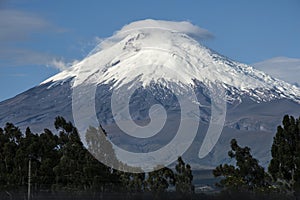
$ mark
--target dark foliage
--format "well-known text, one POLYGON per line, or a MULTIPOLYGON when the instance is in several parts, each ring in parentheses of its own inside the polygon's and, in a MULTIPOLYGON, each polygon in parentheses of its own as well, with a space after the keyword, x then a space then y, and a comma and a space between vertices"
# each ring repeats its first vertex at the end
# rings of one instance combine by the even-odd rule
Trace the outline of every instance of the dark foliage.
POLYGON ((9 122, 4 128, 0 130, 0 199, 21 199, 26 198, 28 182, 28 177, 29 159, 31 159, 31 189, 34 199, 39 199, 39 195, 44 197, 42 199, 49 197, 66 198, 65 194, 75 195, 73 199, 80 197, 90 199, 100 199, 104 196, 109 198, 114 197, 117 193, 125 195, 119 196, 126 199, 144 196, 154 198, 158 198, 164 196, 169 187, 176 185, 176 189, 181 193, 190 193, 191 189, 192 173, 190 166, 185 164, 181 158, 178 159, 178 163, 175 175, 171 169, 164 167, 160 167, 156 170, 147 174, 143 173, 128 173, 115 170, 116 167, 129 170, 130 167, 118 161, 113 148, 107 138, 107 134, 101 126, 97 128, 90 127, 86 134, 86 138, 88 149, 82 143, 78 132, 71 122, 67 122, 63 117, 56 117, 54 125, 58 132, 54 134, 48 129, 39 134, 34 134, 28 127, 23 135, 20 129, 9 122), (112 166, 108 166, 98 161, 99 160, 110 159, 112 166))
POLYGON ((269 172, 277 183, 277 187, 282 190, 289 191, 294 191, 298 192, 300 189, 300 118, 296 119, 294 117, 285 115, 282 122, 283 126, 278 126, 277 129, 276 135, 275 135, 271 151, 272 155, 272 159, 269 165, 268 170, 269 172))
POLYGON ((278 126, 276 134, 274 138, 271 150, 272 158, 268 167, 268 173, 264 171, 264 168, 259 165, 257 160, 253 158, 248 147, 241 148, 234 138, 231 142, 231 151, 229 151, 228 155, 236 160, 236 166, 226 164, 218 166, 213 172, 214 176, 223 178, 218 185, 224 188, 224 192, 242 191, 249 193, 250 191, 252 195, 267 195, 276 197, 277 195, 284 199, 296 199, 300 197, 300 118, 296 119, 293 117, 287 115, 283 117, 282 126, 278 126))
POLYGON ((234 138, 231 142, 231 148, 232 150, 228 152, 229 157, 236 160, 236 166, 226 164, 218 166, 217 168, 212 171, 215 177, 221 176, 225 178, 220 181, 219 186, 223 187, 228 190, 239 191, 266 191, 271 189, 270 181, 269 180, 269 176, 265 173, 264 168, 259 165, 257 159, 253 158, 250 152, 250 147, 240 147, 234 138))

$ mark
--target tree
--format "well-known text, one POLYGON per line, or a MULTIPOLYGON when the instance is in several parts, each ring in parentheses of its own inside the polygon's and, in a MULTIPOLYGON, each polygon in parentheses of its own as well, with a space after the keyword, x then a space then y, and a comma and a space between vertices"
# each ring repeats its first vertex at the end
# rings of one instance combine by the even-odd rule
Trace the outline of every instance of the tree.
POLYGON ((120 173, 113 169, 118 167, 122 164, 117 158, 114 150, 111 143, 108 140, 106 132, 101 125, 97 128, 93 127, 89 127, 86 133, 86 140, 88 148, 90 158, 89 159, 91 162, 89 166, 90 167, 85 169, 91 171, 97 171, 96 176, 91 174, 94 178, 95 183, 99 186, 104 190, 109 187, 109 190, 115 190, 120 189, 121 183, 120 173))
POLYGON ((112 144, 109 140, 106 132, 101 125, 97 128, 93 127, 89 127, 86 133, 86 138, 88 149, 92 156, 97 159, 102 166, 102 170, 101 171, 106 173, 103 173, 101 178, 106 185, 109 184, 113 186, 119 190, 123 190, 131 192, 139 192, 144 191, 145 187, 145 174, 140 168, 134 167, 129 166, 119 161, 116 154, 112 144), (141 173, 136 173, 122 172, 124 171, 131 171, 139 172, 141 173), (123 170, 123 171, 119 171, 115 169, 123 170))
POLYGON ((228 152, 229 157, 236 159, 236 167, 231 165, 226 164, 218 166, 217 168, 213 170, 214 177, 220 177, 220 176, 224 177, 218 185, 225 188, 229 190, 258 191, 263 191, 269 188, 270 184, 269 183, 268 175, 265 173, 264 168, 259 165, 257 159, 253 158, 250 152, 251 151, 249 147, 245 147, 243 148, 238 145, 236 140, 232 138, 231 145, 232 150, 228 152))
POLYGON ((59 163, 61 155, 61 153, 59 150, 59 138, 58 136, 53 134, 50 130, 44 128, 44 132, 39 135, 39 143, 38 141, 39 149, 39 154, 37 157, 39 160, 39 167, 37 176, 37 180, 39 184, 42 189, 50 189, 53 183, 55 183, 55 173, 53 169, 59 163))
POLYGON ((283 126, 278 126, 276 134, 273 140, 272 148, 271 150, 272 158, 269 165, 268 170, 274 180, 284 185, 283 189, 293 190, 295 189, 299 190, 300 186, 300 118, 295 120, 295 118, 291 116, 285 115, 282 122, 283 126))
POLYGON ((180 193, 181 194, 190 194, 194 192, 194 187, 192 183, 193 177, 191 168, 189 164, 185 164, 181 157, 179 157, 177 161, 178 162, 176 166, 175 167, 176 172, 175 175, 175 184, 176 192, 180 193))
POLYGON ((143 172, 139 173, 121 172, 119 170, 120 180, 122 184, 122 190, 126 192, 132 193, 138 193, 146 191, 146 179, 145 181, 146 174, 143 172))
POLYGON ((118 169, 122 164, 117 158, 114 150, 112 145, 109 140, 108 140, 106 131, 101 127, 103 126, 99 126, 98 128, 93 127, 89 127, 86 133, 86 139, 89 152, 99 161, 105 163, 103 164, 109 165, 110 170, 111 169, 113 168, 118 169))
POLYGON ((73 126, 71 122, 67 122, 63 117, 57 117, 55 120, 55 129, 59 130, 60 140, 60 147, 61 157, 58 164, 54 167, 54 171, 56 176, 56 185, 58 188, 62 188, 67 190, 86 189, 85 175, 83 170, 85 163, 85 156, 87 152, 82 143, 79 136, 77 129, 73 126))
MULTIPOLYGON (((2 146, 2 154, 4 167, 1 171, 3 170, 5 174, 4 177, 3 177, 7 187, 15 187, 17 188, 24 183, 25 183, 25 177, 24 173, 22 173, 24 170, 24 166, 22 163, 22 159, 20 162, 19 158, 18 160, 20 153, 18 150, 18 148, 22 139, 22 134, 19 128, 10 123, 7 123, 4 129, 3 136, 2 138, 4 142, 1 146, 2 146)), ((24 155, 20 156, 24 158, 24 155)))
POLYGON ((152 172, 149 172, 148 177, 146 182, 147 184, 148 190, 152 192, 157 195, 167 191, 167 190, 170 186, 175 185, 175 178, 174 174, 172 170, 166 167, 158 167, 159 169, 152 172))

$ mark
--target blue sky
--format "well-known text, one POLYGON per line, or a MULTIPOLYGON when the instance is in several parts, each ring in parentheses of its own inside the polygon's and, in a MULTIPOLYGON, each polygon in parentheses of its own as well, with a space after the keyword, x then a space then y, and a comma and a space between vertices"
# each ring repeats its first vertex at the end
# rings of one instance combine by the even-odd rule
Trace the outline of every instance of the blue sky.
MULTIPOLYGON (((289 59, 293 58, 293 66, 300 66, 300 1, 296 0, 261 1, 257 0, 247 1, 232 0, 224 1, 204 1, 188 0, 184 1, 158 0, 145 1, 141 0, 121 1, 112 0, 108 1, 89 0, 65 1, 12 0, 11 1, 0 0, 0 101, 4 100, 37 85, 47 78, 57 73, 69 63, 84 58, 95 45, 99 38, 109 37, 123 26, 133 21, 149 18, 176 21, 189 21, 194 24, 209 31, 215 37, 201 42, 207 46, 232 59, 249 64, 258 63, 277 57, 289 59)), ((263 70, 268 71, 268 65, 263 65, 263 70)))

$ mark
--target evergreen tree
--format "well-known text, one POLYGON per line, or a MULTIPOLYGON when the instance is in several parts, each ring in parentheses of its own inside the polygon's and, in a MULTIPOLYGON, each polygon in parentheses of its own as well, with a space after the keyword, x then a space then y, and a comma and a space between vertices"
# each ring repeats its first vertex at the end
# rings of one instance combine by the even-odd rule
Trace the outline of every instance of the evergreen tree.
POLYGON ((179 157, 177 161, 178 162, 176 166, 175 167, 176 172, 175 175, 175 184, 176 192, 183 194, 190 194, 194 192, 194 187, 192 183, 193 177, 191 168, 189 164, 185 164, 181 157, 179 157))
POLYGON ((278 126, 276 134, 274 138, 271 151, 272 159, 269 165, 268 170, 272 176, 274 180, 278 182, 283 184, 285 189, 291 190, 299 188, 300 184, 300 118, 295 120, 295 118, 291 116, 285 115, 282 122, 283 126, 278 126))
POLYGON ((231 142, 231 148, 232 150, 228 152, 229 157, 236 159, 236 167, 231 165, 226 164, 218 166, 217 168, 213 170, 214 177, 218 177, 220 176, 224 177, 218 185, 225 188, 225 189, 243 191, 263 191, 269 188, 269 184, 268 175, 265 173, 264 168, 259 165, 257 159, 253 158, 250 152, 250 147, 240 147, 234 138, 231 142))

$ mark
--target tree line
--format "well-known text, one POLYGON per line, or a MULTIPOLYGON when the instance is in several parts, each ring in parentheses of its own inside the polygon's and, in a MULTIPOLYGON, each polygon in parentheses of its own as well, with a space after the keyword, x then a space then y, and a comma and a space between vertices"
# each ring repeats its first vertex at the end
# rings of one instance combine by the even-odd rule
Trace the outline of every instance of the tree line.
POLYGON ((179 157, 174 171, 166 167, 161 167, 157 170, 149 173, 132 173, 115 170, 112 166, 107 166, 98 161, 96 157, 110 156, 110 159, 117 159, 111 145, 107 140, 107 134, 101 126, 97 128, 91 127, 86 135, 88 146, 88 150, 82 143, 78 132, 71 122, 67 122, 63 117, 57 117, 54 123, 57 133, 55 134, 47 128, 41 133, 37 134, 32 132, 28 127, 23 134, 20 129, 11 123, 7 123, 4 128, 0 128, 0 190, 4 191, 19 190, 26 190, 28 182, 28 175, 29 159, 31 159, 31 179, 32 191, 65 191, 69 192, 78 191, 119 192, 135 193, 140 192, 150 192, 158 195, 159 194, 167 191, 170 187, 174 187, 177 193, 184 195, 192 193, 194 189, 192 183, 193 177, 190 165, 186 164, 181 157, 179 157), (113 155, 103 155, 103 148, 112 148, 108 151, 113 155))
MULTIPOLYGON (((118 161, 111 144, 107 138, 107 134, 102 127, 90 127, 86 133, 87 149, 82 143, 78 132, 71 122, 67 122, 63 117, 56 117, 54 124, 57 134, 47 129, 38 134, 34 133, 28 128, 23 134, 19 128, 10 123, 6 124, 4 128, 0 128, 0 190, 5 192, 18 190, 26 192, 28 181, 28 163, 31 158, 31 180, 33 192, 46 191, 53 193, 57 191, 76 192, 81 191, 103 193, 115 192, 128 194, 149 193, 154 194, 149 198, 163 198, 162 194, 173 188, 182 198, 198 196, 192 195, 194 191, 192 171, 190 165, 186 164, 181 157, 178 158, 175 169, 159 166, 157 170, 147 173, 131 173, 115 170, 116 167, 125 169, 130 167, 118 161), (105 165, 97 160, 109 159, 113 160, 112 166, 105 165)), ((272 194, 264 199, 287 199, 294 196, 299 197, 300 185, 300 118, 296 119, 287 115, 283 117, 282 125, 278 126, 271 149, 272 158, 267 169, 263 168, 253 156, 249 147, 241 147, 234 138, 231 142, 231 149, 228 153, 229 157, 236 161, 235 165, 223 164, 216 167, 213 171, 214 177, 223 177, 217 185, 222 188, 222 193, 209 196, 199 196, 204 199, 234 199, 261 198, 255 194, 272 194), (233 196, 242 192, 246 192, 246 196, 233 196)))

